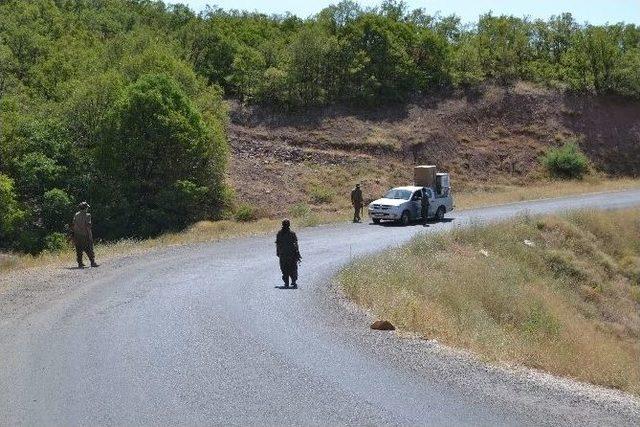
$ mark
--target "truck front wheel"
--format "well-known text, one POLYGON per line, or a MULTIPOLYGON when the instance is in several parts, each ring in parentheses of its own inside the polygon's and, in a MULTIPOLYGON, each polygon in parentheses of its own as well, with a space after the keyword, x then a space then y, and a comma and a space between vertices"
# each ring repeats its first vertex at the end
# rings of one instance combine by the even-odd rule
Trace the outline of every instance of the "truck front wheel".
POLYGON ((373 218, 372 220, 374 224, 380 224, 381 220, 378 218, 373 218))
POLYGON ((436 214, 436 220, 438 221, 442 221, 446 212, 446 208, 443 206, 441 206, 437 209, 436 214))
POLYGON ((409 211, 404 211, 402 214, 400 221, 401 224, 405 226, 409 225, 411 220, 409 211))

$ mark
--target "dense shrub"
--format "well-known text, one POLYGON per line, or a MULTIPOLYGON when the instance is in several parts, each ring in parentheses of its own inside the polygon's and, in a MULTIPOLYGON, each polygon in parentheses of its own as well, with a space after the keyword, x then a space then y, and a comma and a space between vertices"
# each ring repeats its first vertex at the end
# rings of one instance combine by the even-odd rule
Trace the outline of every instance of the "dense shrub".
POLYGON ((55 252, 69 247, 69 242, 67 237, 64 233, 55 232, 46 236, 43 243, 43 249, 50 252, 55 252))
POLYGON ((70 223, 72 213, 72 202, 68 194, 64 191, 60 189, 55 188, 44 193, 42 207, 42 216, 44 224, 47 230, 60 232, 65 229, 65 225, 70 223))
POLYGON ((570 179, 575 178, 580 178, 589 171, 589 163, 588 159, 575 142, 566 142, 562 147, 550 149, 541 159, 548 172, 555 177, 570 179))

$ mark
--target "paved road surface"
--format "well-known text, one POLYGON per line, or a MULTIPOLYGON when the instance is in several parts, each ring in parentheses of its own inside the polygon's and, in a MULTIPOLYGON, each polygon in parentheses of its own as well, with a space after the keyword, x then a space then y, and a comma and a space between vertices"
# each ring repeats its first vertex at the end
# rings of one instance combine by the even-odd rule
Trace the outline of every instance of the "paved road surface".
POLYGON ((298 233, 304 259, 299 290, 281 290, 273 237, 260 237, 162 249, 140 256, 111 261, 96 269, 56 271, 47 275, 22 277, 23 284, 0 293, 0 424, 92 425, 101 424, 466 424, 482 425, 513 424, 640 425, 640 402, 625 395, 522 370, 514 373, 502 368, 491 368, 432 342, 369 330, 366 315, 348 306, 328 284, 332 275, 351 258, 404 242, 418 233, 440 231, 474 222, 498 220, 527 211, 533 214, 579 208, 620 208, 640 204, 640 190, 615 193, 521 203, 452 213, 453 221, 424 227, 388 227, 365 224, 344 224, 306 229, 298 233))

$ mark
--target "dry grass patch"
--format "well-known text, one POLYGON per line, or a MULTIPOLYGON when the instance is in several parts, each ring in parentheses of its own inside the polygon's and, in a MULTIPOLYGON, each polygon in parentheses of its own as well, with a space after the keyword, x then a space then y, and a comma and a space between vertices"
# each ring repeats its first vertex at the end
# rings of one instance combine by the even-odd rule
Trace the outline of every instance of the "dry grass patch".
POLYGON ((629 178, 612 179, 596 175, 586 177, 582 180, 559 180, 541 181, 524 186, 506 185, 480 188, 454 194, 456 209, 464 209, 506 203, 554 197, 559 197, 606 191, 617 191, 635 188, 640 188, 640 180, 629 178))
POLYGON ((601 213, 589 212, 539 218, 524 217, 502 224, 456 230, 443 235, 418 237, 406 246, 385 254, 363 259, 345 268, 337 278, 348 296, 400 328, 416 332, 454 346, 470 349, 490 361, 509 361, 640 395, 640 283, 638 274, 640 250, 640 210, 601 213), (533 246, 525 244, 524 239, 534 242, 533 246))

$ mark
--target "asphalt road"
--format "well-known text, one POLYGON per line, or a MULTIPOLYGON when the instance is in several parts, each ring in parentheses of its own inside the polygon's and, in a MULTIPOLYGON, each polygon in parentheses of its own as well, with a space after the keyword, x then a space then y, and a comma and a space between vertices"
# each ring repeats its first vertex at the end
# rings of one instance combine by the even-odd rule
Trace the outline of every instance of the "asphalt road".
POLYGON ((528 212, 534 214, 580 208, 619 208, 640 205, 640 190, 521 203, 450 213, 452 221, 428 226, 390 227, 361 224, 345 224, 304 229, 298 233, 303 257, 300 286, 297 290, 278 289, 280 282, 273 237, 260 237, 161 249, 139 256, 127 257, 105 263, 99 269, 69 270, 11 278, 17 282, 0 294, 0 425, 206 424, 443 424, 447 425, 546 424, 640 425, 640 401, 626 395, 529 371, 492 367, 433 342, 369 329, 370 317, 347 304, 330 285, 330 277, 351 258, 402 243, 419 233, 440 231, 474 222, 493 221, 528 212))

